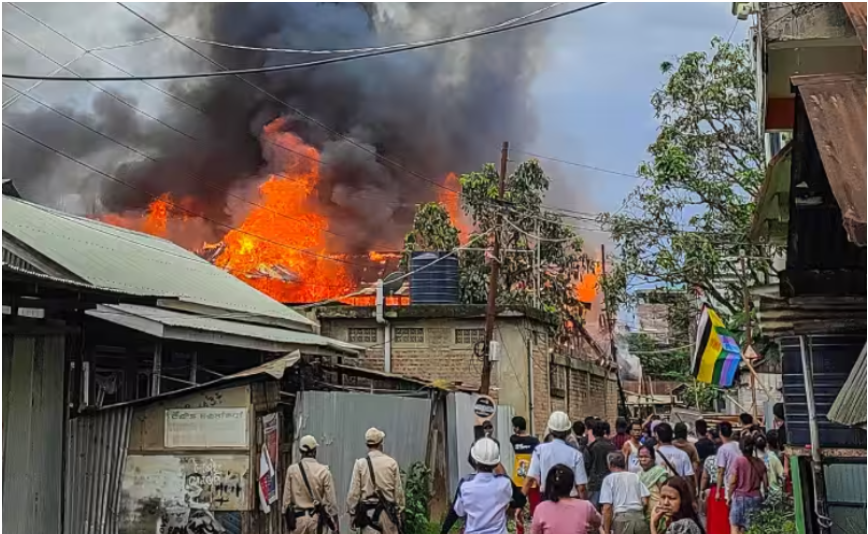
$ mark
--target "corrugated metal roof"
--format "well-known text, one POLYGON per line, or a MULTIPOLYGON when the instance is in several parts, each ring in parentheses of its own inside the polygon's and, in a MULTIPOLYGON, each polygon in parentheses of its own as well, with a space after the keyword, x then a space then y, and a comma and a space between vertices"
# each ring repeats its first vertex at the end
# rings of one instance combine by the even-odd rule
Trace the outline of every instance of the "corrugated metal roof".
POLYGON ((326 348, 347 354, 357 354, 365 349, 359 346, 311 333, 239 322, 167 310, 168 309, 131 304, 99 305, 95 310, 87 310, 87 314, 110 322, 138 330, 165 339, 177 339, 190 341, 207 342, 209 338, 193 338, 188 332, 195 331, 217 334, 213 342, 231 346, 242 346, 243 343, 234 342, 233 339, 245 339, 268 342, 270 349, 259 346, 262 350, 283 351, 292 350, 300 345, 326 348))
POLYGON ((137 295, 173 297, 190 303, 253 314, 287 322, 299 328, 309 329, 313 322, 192 253, 164 239, 67 214, 15 198, 4 196, 2 206, 3 232, 9 234, 64 269, 97 286, 116 289, 137 295))
POLYGON ((759 297, 758 319, 760 331, 765 335, 772 338, 778 338, 783 336, 863 332, 866 327, 865 318, 866 300, 864 296, 840 297, 795 297, 790 299, 759 297))
POLYGON ((864 50, 866 50, 866 27, 868 27, 868 12, 866 12, 866 2, 842 2, 844 8, 862 44, 864 50))
POLYGON ((825 74, 795 76, 791 79, 803 102, 828 180, 841 211, 849 240, 862 246, 866 245, 866 173, 866 115, 868 111, 866 104, 866 76, 862 74, 825 74))
POLYGON ((866 416, 866 406, 868 406, 868 395, 866 395, 866 383, 868 383, 868 373, 866 373, 866 348, 864 347, 852 371, 827 415, 828 419, 845 425, 865 427, 868 420, 866 416))
POLYGON ((278 380, 282 378, 286 370, 295 366, 301 359, 301 352, 297 350, 286 355, 267 362, 258 366, 251 368, 204 383, 175 390, 152 396, 100 407, 99 412, 111 411, 132 406, 140 406, 181 397, 195 393, 229 386, 238 382, 267 375, 273 379, 278 380))

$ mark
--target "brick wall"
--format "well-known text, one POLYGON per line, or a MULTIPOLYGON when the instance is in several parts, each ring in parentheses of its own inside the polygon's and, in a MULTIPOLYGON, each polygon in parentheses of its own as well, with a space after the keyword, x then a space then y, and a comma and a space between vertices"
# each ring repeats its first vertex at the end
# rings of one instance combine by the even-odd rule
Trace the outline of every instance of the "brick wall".
MULTIPOLYGON (((614 422, 617 414, 617 388, 613 376, 591 361, 552 356, 545 327, 523 319, 498 320, 496 334, 503 347, 502 360, 493 364, 491 396, 513 406, 515 413, 532 419, 532 433, 544 435, 549 415, 556 410, 566 411, 574 421, 592 415, 614 422), (533 383, 532 418, 528 412, 527 381, 530 377, 533 383), (527 376, 527 342, 532 346, 532 377, 527 376)), ((444 380, 473 388, 478 387, 482 363, 473 354, 472 344, 456 345, 456 329, 479 329, 485 325, 482 319, 417 319, 392 322, 393 334, 391 372, 430 381, 444 380), (423 343, 401 343, 394 337, 397 328, 424 328, 423 343)), ((370 348, 357 360, 360 366, 380 371, 385 369, 384 346, 384 328, 372 319, 321 319, 323 335, 348 342, 350 328, 377 328, 376 342, 357 343, 370 348)))

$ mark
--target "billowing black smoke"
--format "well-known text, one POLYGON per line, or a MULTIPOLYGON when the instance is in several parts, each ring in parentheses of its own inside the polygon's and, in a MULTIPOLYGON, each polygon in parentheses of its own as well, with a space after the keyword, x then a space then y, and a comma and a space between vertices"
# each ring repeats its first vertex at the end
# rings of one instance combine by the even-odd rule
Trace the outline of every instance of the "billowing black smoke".
MULTIPOLYGON (((193 196, 209 217, 229 222, 227 191, 240 191, 279 154, 260 145, 261 127, 280 116, 286 117, 285 128, 320 150, 323 161, 318 197, 335 233, 348 237, 339 244, 347 253, 397 244, 411 222, 414 202, 435 199, 439 189, 392 166, 314 124, 235 78, 155 84, 187 104, 166 100, 175 111, 158 118, 186 136, 138 114, 127 105, 98 92, 87 106, 66 110, 71 116, 154 157, 155 162, 137 157, 104 162, 99 167, 136 186, 135 190, 104 179, 97 191, 100 211, 121 212, 144 208, 153 195, 168 191, 179 197, 193 196)), ((250 81, 358 143, 425 176, 441 181, 448 171, 467 172, 496 159, 502 139, 525 144, 533 139, 535 125, 529 102, 529 86, 534 77, 545 29, 543 25, 448 45, 308 69, 251 76, 250 81)), ((366 47, 440 37, 491 25, 533 11, 539 4, 450 4, 224 3, 216 4, 174 4, 162 22, 184 21, 189 32, 218 41, 261 47, 321 49, 366 47)), ((68 151, 80 159, 105 150, 106 140, 85 132, 39 107, 17 119, 37 138, 40 127, 54 130, 55 142, 73 146, 68 151), (58 123, 75 133, 57 134, 58 123)), ((191 44, 230 69, 307 61, 328 56, 256 52, 191 44)), ((31 187, 58 170, 44 158, 9 157, 4 134, 4 174, 17 180, 26 175, 31 187)), ((186 70, 207 70, 213 67, 184 49, 186 70)), ((147 36, 139 22, 133 37, 147 36)), ((124 96, 124 89, 115 83, 110 90, 124 96)), ((160 71, 159 62, 149 61, 149 67, 160 71)), ((137 98, 131 95, 125 99, 135 105, 137 98)))

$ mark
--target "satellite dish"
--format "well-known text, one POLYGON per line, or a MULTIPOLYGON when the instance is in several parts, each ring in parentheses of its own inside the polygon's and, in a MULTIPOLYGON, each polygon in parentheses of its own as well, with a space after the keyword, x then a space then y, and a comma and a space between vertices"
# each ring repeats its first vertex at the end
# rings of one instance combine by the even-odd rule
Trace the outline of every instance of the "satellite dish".
POLYGON ((397 271, 386 276, 383 280, 383 287, 384 295, 394 295, 401 287, 405 279, 405 272, 397 271))

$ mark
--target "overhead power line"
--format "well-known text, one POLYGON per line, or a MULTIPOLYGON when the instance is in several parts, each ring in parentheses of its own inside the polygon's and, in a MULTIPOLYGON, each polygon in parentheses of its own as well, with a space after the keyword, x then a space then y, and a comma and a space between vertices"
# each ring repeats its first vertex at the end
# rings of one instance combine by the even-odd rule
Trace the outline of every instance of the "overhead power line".
POLYGON ((642 177, 634 174, 608 169, 587 164, 561 159, 554 157, 542 155, 527 151, 516 149, 510 149, 513 151, 539 159, 547 160, 569 165, 614 175, 643 180, 648 180, 648 178, 642 177))
MULTIPOLYGON (((517 23, 542 13, 562 4, 560 3, 553 3, 527 14, 504 21, 495 25, 455 35, 433 39, 373 47, 369 47, 338 49, 305 49, 270 47, 257 47, 228 43, 197 37, 173 34, 176 38, 223 48, 261 52, 319 55, 327 55, 357 53, 363 53, 404 48, 411 46, 430 44, 444 38, 467 37, 517 23)), ((158 36, 144 41, 145 42, 156 39, 161 39, 165 36, 158 36)))
MULTIPOLYGON (((130 81, 153 80, 168 80, 223 77, 227 76, 289 71, 346 62, 436 46, 514 30, 546 22, 591 9, 606 3, 596 2, 537 19, 524 21, 506 26, 495 28, 469 35, 460 35, 402 47, 340 56, 307 62, 240 69, 191 73, 131 76, 88 77, 84 78, 64 76, 50 76, 19 74, 3 74, 3 78, 32 80, 79 81, 130 81)), ((183 41, 148 21, 153 26, 167 36, 179 42, 183 41)), ((122 3, 121 5, 144 20, 147 20, 122 3)))
MULTIPOLYGON (((359 264, 338 258, 324 255, 276 241, 265 237, 218 221, 207 217, 203 214, 195 212, 170 201, 165 201, 168 206, 197 218, 207 221, 226 230, 232 230, 268 243, 304 254, 335 262, 358 266, 359 264)), ((155 200, 159 200, 159 195, 155 195, 95 167, 46 144, 23 132, 5 123, 3 127, 40 146, 60 156, 89 170, 97 175, 144 194, 155 200)))

